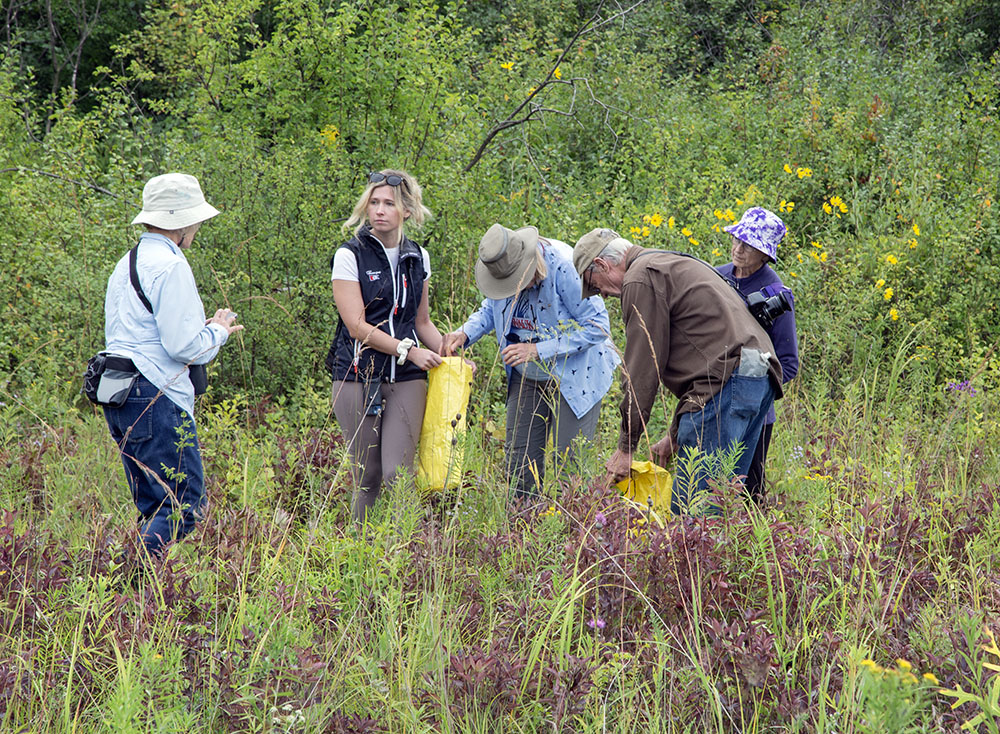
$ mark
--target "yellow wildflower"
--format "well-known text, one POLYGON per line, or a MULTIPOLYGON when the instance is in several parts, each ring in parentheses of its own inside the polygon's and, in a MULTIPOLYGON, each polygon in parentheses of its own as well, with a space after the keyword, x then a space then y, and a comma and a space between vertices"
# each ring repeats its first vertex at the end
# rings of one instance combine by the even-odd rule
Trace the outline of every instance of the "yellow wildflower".
POLYGON ((800 264, 804 262, 804 259, 801 253, 796 253, 796 256, 800 264))
POLYGON ((641 228, 633 226, 631 227, 630 228, 630 234, 636 235, 640 235, 641 233, 641 228))
POLYGON ((899 313, 897 309, 895 308, 891 308, 889 313, 890 317, 893 321, 897 321, 899 318, 899 313))
POLYGON ((828 253, 824 250, 820 255, 819 259, 821 263, 822 262, 827 262, 828 258, 828 253))
POLYGON ((791 277, 798 277, 797 273, 793 271, 789 271, 791 272, 789 273, 791 277))
POLYGON ((939 681, 934 674, 930 672, 923 673, 923 679, 935 685, 939 685, 939 681))
POLYGON ((721 210, 716 208, 713 212, 714 216, 718 219, 723 219, 723 214, 721 210))
POLYGON ((699 246, 700 242, 692 237, 689 237, 689 243, 694 246, 699 246))
POLYGON ((817 241, 811 241, 811 245, 816 248, 823 248, 822 244, 817 241))
POLYGON ((692 235, 692 231, 689 228, 685 227, 681 230, 682 235, 686 237, 690 237, 692 235))
POLYGON ((779 204, 779 209, 783 212, 791 212, 794 207, 794 202, 782 199, 779 204))
POLYGON ((648 226, 644 226, 641 231, 641 236, 644 237, 649 237, 651 232, 648 226))
POLYGON ((722 252, 717 248, 713 248, 712 253, 713 256, 720 257, 722 256, 722 252))
POLYGON ((331 124, 326 126, 320 130, 320 135, 323 139, 326 145, 331 146, 334 144, 339 136, 339 131, 336 126, 331 124))
POLYGON ((713 231, 721 233, 722 229, 718 223, 714 223, 710 229, 713 231))
POLYGON ((796 169, 796 173, 799 179, 810 177, 812 176, 812 170, 807 167, 801 167, 796 169))
POLYGON ((846 203, 838 196, 832 196, 829 201, 832 207, 837 207, 841 213, 847 213, 848 209, 846 203))
POLYGON ((824 201, 822 207, 825 213, 830 214, 832 213, 832 209, 830 204, 828 202, 824 201))
POLYGON ((885 256, 885 262, 890 265, 894 265, 898 264, 898 259, 895 255, 890 253, 885 256))
POLYGON ((884 300, 888 301, 891 300, 894 294, 894 291, 892 287, 889 287, 884 290, 883 296, 884 300))
POLYGON ((644 222, 648 224, 650 220, 651 216, 647 214, 642 216, 643 222, 644 222))
POLYGON ((724 213, 724 217, 727 221, 731 221, 731 222, 736 220, 736 215, 732 210, 727 208, 727 209, 724 213))
POLYGON ((918 236, 920 235, 920 230, 918 225, 915 221, 912 226, 913 233, 918 236))
POLYGON ((737 206, 742 206, 744 202, 743 201, 743 200, 737 198, 735 202, 737 206))
POLYGON ((883 279, 879 279, 876 283, 876 288, 882 288, 885 284, 885 280, 883 279))
POLYGON ((663 220, 662 216, 658 213, 656 213, 650 217, 649 222, 653 227, 658 227, 662 224, 663 220))
POLYGON ((505 62, 500 64, 500 67, 505 70, 510 71, 513 69, 514 63, 512 62, 505 62))
POLYGON ((557 80, 561 79, 562 74, 561 73, 561 68, 557 66, 553 72, 553 75, 557 80))
POLYGON ((812 258, 818 262, 820 261, 820 257, 818 253, 815 251, 810 250, 809 253, 812 258))
POLYGON ((668 218, 667 223, 669 228, 674 228, 675 226, 675 220, 673 216, 672 216, 668 218))
POLYGON ((794 173, 793 172, 790 166, 786 163, 783 167, 783 169, 786 173, 790 174, 794 173))

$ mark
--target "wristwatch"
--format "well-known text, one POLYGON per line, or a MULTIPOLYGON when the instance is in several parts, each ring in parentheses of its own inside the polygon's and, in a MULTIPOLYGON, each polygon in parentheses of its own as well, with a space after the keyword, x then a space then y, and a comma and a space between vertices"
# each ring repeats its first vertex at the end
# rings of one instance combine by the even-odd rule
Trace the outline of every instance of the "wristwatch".
POLYGON ((396 351, 398 355, 397 364, 402 365, 405 363, 408 352, 411 348, 415 346, 415 342, 411 339, 407 338, 402 340, 401 340, 397 346, 396 351))

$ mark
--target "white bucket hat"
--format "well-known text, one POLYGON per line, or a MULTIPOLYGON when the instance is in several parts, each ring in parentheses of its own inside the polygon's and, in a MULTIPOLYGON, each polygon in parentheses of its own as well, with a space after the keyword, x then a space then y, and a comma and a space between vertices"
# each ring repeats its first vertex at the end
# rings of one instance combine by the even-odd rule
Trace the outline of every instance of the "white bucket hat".
POLYGON ((197 179, 191 175, 179 173, 169 173, 154 177, 147 182, 143 191, 143 209, 130 223, 135 224, 145 224, 166 230, 177 230, 207 220, 219 214, 218 210, 207 203, 197 179))
POLYGON ((508 298, 525 289, 532 278, 537 261, 538 232, 535 227, 527 226, 514 231, 497 223, 491 226, 481 240, 479 248, 479 257, 475 265, 475 276, 478 287, 487 298, 496 299, 508 298))

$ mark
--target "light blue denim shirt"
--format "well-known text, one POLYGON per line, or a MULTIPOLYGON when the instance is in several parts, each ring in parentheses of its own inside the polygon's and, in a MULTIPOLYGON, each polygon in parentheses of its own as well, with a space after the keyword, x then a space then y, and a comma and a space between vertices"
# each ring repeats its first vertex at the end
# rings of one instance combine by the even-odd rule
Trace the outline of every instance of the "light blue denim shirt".
POLYGON ((194 417, 194 389, 188 375, 188 364, 205 364, 211 360, 228 338, 228 331, 219 324, 206 324, 206 317, 191 269, 182 251, 168 237, 147 232, 141 236, 137 253, 137 272, 142 289, 153 308, 152 315, 143 305, 130 282, 128 253, 121 258, 109 278, 105 302, 105 329, 106 351, 112 354, 130 358, 141 373, 173 402, 194 417))
POLYGON ((507 335, 513 331, 536 330, 539 340, 536 344, 542 368, 558 381, 560 392, 578 418, 583 416, 603 398, 611 386, 615 369, 620 359, 610 339, 610 326, 608 313, 602 298, 598 295, 581 301, 581 280, 572 263, 572 250, 564 242, 540 239, 548 272, 547 276, 539 285, 522 292, 518 298, 485 299, 478 310, 470 316, 462 328, 471 345, 490 332, 495 332, 500 349, 508 345, 507 335))

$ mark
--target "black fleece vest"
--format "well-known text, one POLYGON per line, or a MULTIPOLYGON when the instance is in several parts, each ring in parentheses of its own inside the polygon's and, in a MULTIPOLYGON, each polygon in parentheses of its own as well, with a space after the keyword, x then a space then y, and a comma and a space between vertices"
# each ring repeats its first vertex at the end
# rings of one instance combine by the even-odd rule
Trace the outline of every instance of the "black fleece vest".
MULTIPOLYGON (((405 237, 402 239, 395 280, 388 260, 379 241, 372 236, 366 224, 359 234, 343 245, 353 253, 357 260, 359 281, 367 322, 398 339, 410 338, 419 344, 415 328, 416 316, 426 277, 420 247, 405 237)), ((381 381, 405 381, 426 378, 426 373, 408 361, 401 365, 396 364, 396 356, 385 354, 363 344, 352 338, 342 319, 338 319, 336 331, 325 363, 335 381, 368 381, 375 378, 381 381)))

